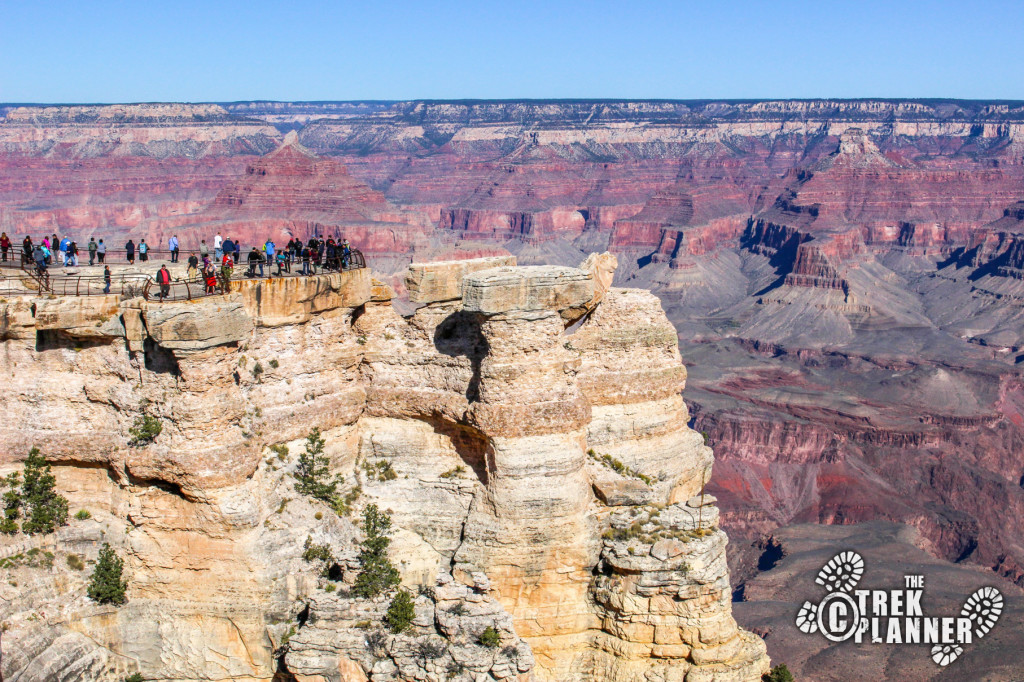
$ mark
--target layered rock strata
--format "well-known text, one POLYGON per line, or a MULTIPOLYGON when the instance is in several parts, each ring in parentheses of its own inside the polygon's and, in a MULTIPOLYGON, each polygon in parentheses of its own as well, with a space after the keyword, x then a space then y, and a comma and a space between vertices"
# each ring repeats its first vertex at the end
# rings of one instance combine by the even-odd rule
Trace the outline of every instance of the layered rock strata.
POLYGON ((689 427, 680 393, 685 379, 674 333, 655 297, 643 291, 608 287, 614 258, 594 255, 580 268, 516 267, 506 259, 414 266, 407 277, 417 310, 403 318, 392 305, 390 289, 361 270, 309 278, 243 282, 233 294, 180 303, 97 297, 72 299, 20 297, 0 302, 4 350, 0 365, 12 388, 0 398, 0 474, 13 470, 34 443, 55 466, 59 487, 90 519, 74 519, 55 536, 0 540, 3 556, 15 558, 11 582, 3 588, 3 675, 21 681, 49 679, 58 660, 66 680, 117 680, 136 670, 153 680, 360 680, 364 679, 757 680, 768 665, 763 643, 732 620, 722 531, 711 499, 698 496, 711 468, 712 452, 689 427), (315 425, 325 434, 332 470, 355 511, 372 502, 389 511, 395 524, 391 554, 407 588, 418 594, 413 628, 396 636, 381 626, 387 601, 352 598, 359 530, 351 518, 296 493, 291 475, 305 435, 315 425), (70 555, 93 562, 103 541, 126 557, 130 601, 123 607, 98 606, 84 596, 87 571, 76 571, 70 555), (127 432, 141 415, 158 419, 164 428, 150 445, 132 445, 127 432), (321 569, 301 559, 306 540, 331 547, 333 559, 321 569), (498 635, 498 648, 480 643, 488 626, 498 635))

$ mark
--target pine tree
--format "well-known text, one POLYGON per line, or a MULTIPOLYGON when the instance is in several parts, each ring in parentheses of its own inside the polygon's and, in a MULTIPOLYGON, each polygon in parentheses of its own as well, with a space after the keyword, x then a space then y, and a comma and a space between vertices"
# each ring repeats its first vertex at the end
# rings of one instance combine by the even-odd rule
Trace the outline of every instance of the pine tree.
POLYGON ((409 628, 415 617, 415 610, 413 601, 409 592, 403 589, 397 592, 390 604, 385 615, 385 621, 391 631, 397 634, 403 632, 409 628))
POLYGON ((794 682, 794 677, 786 664, 779 664, 763 675, 762 678, 765 682, 794 682))
POLYGON ((17 533, 19 529, 17 521, 20 516, 22 504, 22 496, 19 489, 21 484, 19 472, 14 472, 0 480, 0 484, 10 489, 3 493, 3 516, 0 520, 0 533, 11 535, 17 533))
POLYGON ((106 542, 99 552, 98 560, 91 577, 87 592, 89 598, 100 603, 109 603, 117 605, 122 605, 127 601, 126 597, 127 581, 122 579, 123 568, 124 562, 106 542))
POLYGON ((325 441, 321 436, 319 428, 314 427, 307 437, 304 453, 300 454, 294 476, 296 480, 296 489, 299 493, 313 497, 333 505, 337 497, 338 480, 329 480, 329 473, 328 469, 329 457, 324 454, 325 441))
POLYGON ((388 532, 391 526, 390 516, 385 512, 381 512, 375 504, 369 504, 364 511, 362 527, 364 535, 359 556, 361 570, 356 579, 353 590, 359 596, 367 598, 375 597, 387 591, 400 583, 400 574, 389 560, 387 550, 390 543, 388 532))
POLYGON ((25 462, 22 494, 26 519, 21 526, 24 533, 31 534, 55 533, 56 528, 67 524, 68 500, 55 491, 56 478, 52 475, 50 466, 41 455, 38 448, 32 448, 25 462))

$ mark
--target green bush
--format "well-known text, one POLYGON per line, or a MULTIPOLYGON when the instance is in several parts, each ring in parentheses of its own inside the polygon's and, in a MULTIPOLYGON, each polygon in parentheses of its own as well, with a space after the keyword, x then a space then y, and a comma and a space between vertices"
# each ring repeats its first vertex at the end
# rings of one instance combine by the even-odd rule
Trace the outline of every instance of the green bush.
POLYGON ((395 480, 398 476, 390 462, 386 460, 379 460, 374 464, 364 461, 363 468, 370 480, 376 480, 382 482, 395 480))
POLYGON ((322 545, 313 543, 311 536, 307 536, 304 546, 304 551, 301 557, 307 562, 323 562, 321 568, 321 573, 325 575, 329 569, 330 565, 334 560, 333 553, 328 545, 322 545))
POLYGON ((126 597, 127 581, 122 579, 123 568, 124 562, 106 542, 99 552, 99 557, 91 577, 87 592, 89 598, 100 603, 109 603, 117 605, 122 605, 127 601, 126 597))
POLYGON ((337 487, 339 483, 338 479, 330 480, 328 470, 329 458, 324 454, 325 442, 321 436, 319 428, 314 427, 307 437, 306 441, 305 450, 299 457, 294 476, 296 480, 296 490, 300 493, 328 503, 333 505, 337 497, 337 487))
POLYGON ((411 596, 409 592, 403 589, 397 592, 390 604, 385 615, 384 619, 389 628, 392 632, 397 634, 405 631, 410 627, 415 616, 414 604, 411 596))
POLYGON ((144 682, 144 678, 141 674, 137 672, 125 678, 124 682, 144 682))
POLYGON ((84 570, 85 565, 81 557, 77 554, 68 554, 66 558, 66 562, 69 568, 73 570, 78 571, 84 570))
POLYGON ((767 673, 762 676, 763 682, 794 682, 794 677, 785 664, 780 664, 775 666, 767 673))
POLYGON ((17 533, 19 529, 17 522, 21 514, 22 496, 20 491, 21 481, 19 472, 14 472, 0 480, 1 484, 11 489, 3 493, 3 516, 0 520, 0 533, 11 535, 17 533))
POLYGON ((131 437, 129 444, 136 447, 142 446, 153 442, 159 435, 162 431, 162 425, 159 419, 148 415, 144 415, 136 418, 132 427, 128 430, 131 437))
POLYGON ((500 643, 500 637, 497 631, 491 626, 489 626, 480 634, 479 641, 481 645, 491 648, 497 647, 500 643))
POLYGON ((455 478, 459 476, 465 472, 465 467, 461 465, 455 467, 440 474, 440 478, 448 479, 455 478))
POLYGON ((75 513, 74 517, 78 520, 88 520, 92 515, 88 510, 82 509, 75 513))
POLYGON ((56 528, 66 525, 68 516, 68 500, 55 491, 56 478, 52 475, 50 466, 44 459, 37 448, 32 448, 26 460, 22 488, 22 497, 25 507, 25 520, 22 524, 22 531, 28 534, 42 534, 55 532, 56 528))
POLYGON ((362 529, 364 534, 359 555, 361 569, 356 579, 353 590, 358 596, 368 598, 375 597, 389 590, 400 583, 400 576, 398 571, 389 560, 387 549, 390 544, 388 533, 391 527, 391 517, 385 512, 381 512, 375 504, 369 504, 363 513, 362 529))

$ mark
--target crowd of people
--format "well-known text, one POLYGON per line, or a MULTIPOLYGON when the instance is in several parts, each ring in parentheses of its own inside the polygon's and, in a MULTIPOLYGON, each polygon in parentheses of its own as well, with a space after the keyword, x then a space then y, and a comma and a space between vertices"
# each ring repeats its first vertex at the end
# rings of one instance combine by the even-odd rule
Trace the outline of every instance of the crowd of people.
MULTIPOLYGON (((260 247, 254 246, 244 257, 247 277, 282 276, 292 273, 293 266, 302 275, 348 269, 352 263, 353 251, 348 241, 339 237, 311 238, 306 242, 292 237, 282 249, 270 238, 260 247)), ((225 292, 230 291, 230 281, 235 268, 243 262, 242 247, 236 239, 224 238, 219 233, 214 237, 212 249, 203 239, 197 249, 189 254, 185 280, 203 285, 205 293, 212 294, 218 287, 225 292)), ((80 252, 77 243, 66 236, 61 240, 54 234, 35 242, 27 235, 22 242, 22 263, 35 265, 38 275, 46 276, 48 268, 58 263, 61 268, 80 266, 80 252)), ((92 237, 85 247, 89 265, 104 265, 104 292, 109 294, 111 275, 106 260, 108 250, 104 240, 92 237)), ((148 262, 151 252, 149 245, 142 238, 137 245, 130 237, 124 245, 124 256, 129 265, 148 262)), ((168 296, 172 279, 165 265, 157 271, 156 280, 162 298, 168 296)), ((167 240, 171 264, 179 262, 180 245, 176 235, 167 240)), ((3 232, 0 236, 0 257, 5 263, 13 246, 9 237, 3 232)))

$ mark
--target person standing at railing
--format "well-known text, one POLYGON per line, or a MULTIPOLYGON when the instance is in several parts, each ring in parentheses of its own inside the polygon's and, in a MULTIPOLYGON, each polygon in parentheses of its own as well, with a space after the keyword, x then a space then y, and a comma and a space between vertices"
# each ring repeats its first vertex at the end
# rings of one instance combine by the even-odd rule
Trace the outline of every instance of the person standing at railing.
POLYGON ((139 246, 139 258, 140 262, 148 262, 148 246, 145 241, 145 239, 141 239, 139 246))
POLYGON ((2 253, 2 261, 5 262, 8 260, 8 252, 11 246, 11 242, 5 231, 0 234, 0 253, 2 253))
POLYGON ((40 248, 42 249, 45 264, 48 265, 53 263, 53 257, 52 252, 49 247, 48 248, 45 238, 40 248))
POLYGON ((275 258, 276 246, 272 239, 268 238, 263 247, 263 251, 268 267, 273 265, 275 258))
POLYGON ((170 296, 170 274, 166 267, 166 264, 162 264, 156 275, 156 280, 160 290, 159 297, 161 301, 170 296))
POLYGON ((309 275, 310 259, 310 250, 308 246, 302 249, 301 254, 302 267, 301 272, 302 275, 309 275))
POLYGON ((198 280, 199 273, 198 268, 199 261, 197 256, 193 253, 189 255, 188 262, 188 266, 186 276, 187 281, 193 281, 198 280))
POLYGON ((133 265, 135 260, 135 245, 132 239, 129 239, 125 245, 126 256, 128 263, 133 265))
POLYGON ((282 277, 284 272, 290 271, 288 267, 288 258, 285 252, 280 252, 276 255, 277 267, 278 268, 277 275, 282 277))
POLYGON ((103 294, 110 294, 111 280, 111 273, 108 265, 104 265, 104 272, 103 276, 104 280, 104 285, 103 294))
POLYGON ((176 234, 168 240, 168 244, 171 255, 171 263, 177 263, 179 258, 179 243, 176 234))
POLYGON ((45 276, 46 268, 45 256, 41 246, 39 245, 34 247, 32 254, 36 266, 38 276, 45 276))
POLYGON ((205 293, 209 295, 215 293, 215 289, 217 282, 215 270, 212 264, 211 265, 207 259, 203 272, 205 279, 206 288, 205 293))
POLYGON ((105 262, 106 246, 103 239, 100 239, 98 242, 96 252, 98 260, 98 263, 102 264, 105 262))
POLYGON ((253 246, 247 257, 248 265, 246 276, 252 278, 255 274, 256 266, 260 264, 260 256, 255 246, 253 246))
POLYGON ((209 248, 206 243, 205 240, 201 240, 201 243, 199 249, 199 254, 202 259, 207 259, 209 255, 209 248))
POLYGON ((222 243, 222 237, 218 231, 214 239, 214 260, 220 262, 223 256, 222 243))
POLYGON ((87 246, 88 251, 89 255, 89 265, 93 267, 97 251, 98 246, 94 237, 90 237, 90 240, 87 246))
POLYGON ((226 294, 230 292, 230 283, 232 272, 233 272, 234 262, 231 255, 227 253, 225 253, 222 260, 221 271, 221 281, 222 291, 226 294))
POLYGON ((70 241, 68 245, 65 266, 68 267, 74 267, 78 265, 78 249, 75 241, 70 241))
POLYGON ((342 240, 341 249, 342 269, 348 269, 352 253, 351 248, 347 239, 342 240))
POLYGON ((62 266, 67 263, 68 255, 68 248, 70 245, 70 241, 66 235, 65 237, 58 242, 58 257, 62 266))
POLYGON ((31 263, 33 259, 33 243, 30 237, 27 234, 23 241, 22 246, 23 251, 22 260, 23 263, 31 263))
POLYGON ((224 255, 234 257, 235 245, 233 241, 229 238, 225 239, 222 243, 221 249, 224 255))

